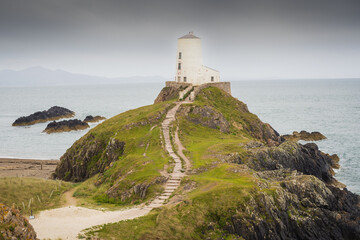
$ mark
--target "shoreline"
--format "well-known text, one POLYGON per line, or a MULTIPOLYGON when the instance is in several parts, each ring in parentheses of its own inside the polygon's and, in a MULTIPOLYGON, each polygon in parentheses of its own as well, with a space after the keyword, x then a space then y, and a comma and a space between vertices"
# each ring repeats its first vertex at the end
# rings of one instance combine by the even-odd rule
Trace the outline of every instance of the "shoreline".
POLYGON ((11 158, 0 158, 0 178, 5 177, 31 177, 38 178, 49 179, 51 175, 55 170, 57 166, 60 162, 60 160, 49 160, 33 159, 11 158))

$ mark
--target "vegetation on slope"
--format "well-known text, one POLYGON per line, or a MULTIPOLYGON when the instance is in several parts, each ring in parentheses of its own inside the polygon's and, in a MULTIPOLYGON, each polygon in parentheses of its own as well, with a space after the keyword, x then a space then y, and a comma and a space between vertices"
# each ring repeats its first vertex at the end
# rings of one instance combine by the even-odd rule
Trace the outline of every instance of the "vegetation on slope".
POLYGON ((61 197, 62 193, 69 189, 72 184, 66 182, 41 179, 29 178, 21 178, 10 177, 6 178, 0 178, 0 202, 6 204, 7 206, 11 206, 14 204, 17 209, 20 209, 22 214, 26 215, 30 215, 32 209, 34 213, 38 211, 57 207, 61 205, 61 197))
POLYGON ((173 104, 170 102, 163 102, 143 107, 125 112, 107 120, 90 131, 83 137, 76 142, 61 158, 61 162, 53 177, 71 181, 85 181, 78 186, 74 196, 85 199, 88 202, 96 204, 102 204, 106 203, 119 205, 130 204, 136 204, 147 200, 162 191, 161 185, 166 179, 161 173, 169 163, 171 159, 163 149, 160 128, 160 124, 164 118, 167 111, 173 104))
POLYGON ((194 168, 177 191, 175 196, 166 207, 154 211, 149 215, 138 219, 106 225, 100 229, 88 232, 88 236, 97 235, 103 239, 276 239, 358 239, 359 234, 358 225, 360 221, 359 205, 359 197, 345 190, 341 190, 332 185, 331 159, 320 151, 313 145, 303 145, 295 143, 282 142, 278 134, 267 124, 262 123, 257 117, 248 111, 246 105, 217 88, 208 88, 202 90, 193 104, 184 105, 179 109, 178 120, 181 141, 187 150, 186 154, 192 162, 194 168))

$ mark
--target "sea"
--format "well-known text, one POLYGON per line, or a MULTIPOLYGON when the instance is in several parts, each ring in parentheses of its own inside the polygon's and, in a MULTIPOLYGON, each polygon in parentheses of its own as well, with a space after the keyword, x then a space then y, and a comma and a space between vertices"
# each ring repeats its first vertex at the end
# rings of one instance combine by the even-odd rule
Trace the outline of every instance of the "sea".
MULTIPOLYGON (((340 158, 341 169, 337 170, 335 177, 352 191, 360 194, 360 79, 324 79, 320 80, 277 80, 231 81, 232 95, 247 104, 250 111, 255 114, 264 122, 268 123, 281 134, 289 134, 295 131, 318 131, 325 135, 328 139, 316 142, 321 151, 331 154, 337 154, 340 158)), ((59 159, 72 144, 90 130, 75 131, 63 133, 47 134, 42 132, 46 127, 47 123, 42 123, 26 127, 12 127, 12 123, 19 117, 31 114, 37 111, 45 110, 53 106, 59 106, 68 108, 76 113, 75 118, 83 119, 88 115, 100 115, 109 118, 125 111, 142 106, 152 104, 157 95, 164 86, 164 82, 133 82, 130 81, 112 85, 70 86, 42 87, 0 87, 0 157, 13 158, 44 159, 59 159)), ((90 124, 92 128, 98 124, 90 124)))

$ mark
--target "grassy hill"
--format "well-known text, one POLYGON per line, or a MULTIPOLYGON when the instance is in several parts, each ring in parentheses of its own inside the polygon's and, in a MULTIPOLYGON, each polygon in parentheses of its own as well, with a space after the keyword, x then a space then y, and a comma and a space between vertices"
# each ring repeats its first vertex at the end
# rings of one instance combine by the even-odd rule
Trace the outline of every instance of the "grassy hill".
MULTIPOLYGON (((245 104, 219 89, 210 87, 200 91, 193 103, 181 105, 173 129, 178 126, 180 139, 186 150, 185 155, 191 160, 192 168, 166 206, 152 211, 149 215, 136 219, 107 225, 87 231, 87 236, 95 235, 103 239, 312 239, 357 239, 360 216, 358 207, 359 197, 344 189, 337 188, 332 169, 333 160, 327 155, 321 152, 314 143, 302 145, 295 142, 284 141, 271 126, 260 121, 257 116, 249 112, 245 104)), ((171 171, 172 163, 164 149, 161 133, 159 126, 168 110, 172 105, 172 100, 129 111, 106 121, 95 128, 72 146, 61 159, 61 163, 55 174, 57 178, 81 182, 74 195, 87 202, 109 206, 136 204, 148 201, 161 192, 167 171, 171 171)))

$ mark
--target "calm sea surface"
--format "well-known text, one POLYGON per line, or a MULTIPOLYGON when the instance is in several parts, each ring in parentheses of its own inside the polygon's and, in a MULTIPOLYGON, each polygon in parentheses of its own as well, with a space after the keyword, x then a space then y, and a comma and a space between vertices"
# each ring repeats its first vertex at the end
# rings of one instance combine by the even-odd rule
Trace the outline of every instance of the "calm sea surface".
MULTIPOLYGON (((336 172, 337 179, 346 184, 349 189, 360 194, 360 79, 358 80, 326 80, 258 81, 232 81, 232 92, 233 96, 246 103, 250 111, 258 115, 262 121, 270 123, 280 134, 285 134, 300 130, 319 131, 329 139, 317 142, 320 149, 330 154, 338 154, 340 158, 341 169, 336 172)), ((48 123, 37 124, 29 127, 11 127, 12 122, 17 118, 40 110, 44 110, 56 105, 68 108, 76 112, 76 118, 83 119, 88 115, 101 115, 108 118, 130 109, 151 104, 164 85, 161 81, 150 83, 126 83, 115 85, 83 86, 8 88, 9 87, 0 88, 0 157, 47 159, 57 159, 79 138, 85 134, 88 130, 74 132, 50 134, 42 133, 48 123)), ((92 128, 97 124, 91 124, 92 128)))

